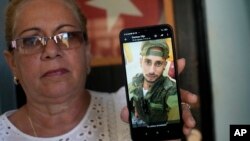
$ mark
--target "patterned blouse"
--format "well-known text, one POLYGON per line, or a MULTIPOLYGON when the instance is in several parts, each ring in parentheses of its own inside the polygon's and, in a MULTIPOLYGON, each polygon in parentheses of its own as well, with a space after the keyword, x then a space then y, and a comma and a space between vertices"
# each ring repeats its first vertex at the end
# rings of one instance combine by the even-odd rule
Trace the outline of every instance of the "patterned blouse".
POLYGON ((120 116, 121 109, 126 105, 125 96, 125 87, 121 87, 117 92, 109 94, 109 93, 98 92, 94 91, 90 91, 91 96, 91 100, 90 105, 85 115, 82 119, 77 126, 70 131, 62 135, 53 137, 47 138, 34 137, 24 133, 18 129, 9 121, 8 117, 13 114, 17 110, 9 111, 0 116, 0 141, 129 141, 131 140, 129 132, 129 128, 128 124, 121 121, 120 116))

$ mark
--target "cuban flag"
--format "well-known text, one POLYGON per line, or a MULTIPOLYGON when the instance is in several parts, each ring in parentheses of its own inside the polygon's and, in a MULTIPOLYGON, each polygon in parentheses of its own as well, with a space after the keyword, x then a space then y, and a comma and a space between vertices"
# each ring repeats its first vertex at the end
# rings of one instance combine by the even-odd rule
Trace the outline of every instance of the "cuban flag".
POLYGON ((82 11, 88 19, 88 23, 87 25, 89 38, 91 46, 91 50, 93 55, 93 59, 92 66, 108 65, 115 64, 120 64, 121 60, 120 53, 119 33, 123 28, 132 27, 160 24, 161 23, 166 23, 165 19, 166 19, 164 12, 164 0, 77 0, 78 3, 82 11))

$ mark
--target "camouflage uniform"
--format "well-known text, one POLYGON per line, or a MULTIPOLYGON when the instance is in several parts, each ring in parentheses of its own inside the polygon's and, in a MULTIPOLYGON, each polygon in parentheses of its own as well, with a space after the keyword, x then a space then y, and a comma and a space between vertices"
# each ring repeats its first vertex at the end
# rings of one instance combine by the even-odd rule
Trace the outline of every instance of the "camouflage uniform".
MULTIPOLYGON (((148 91, 144 97, 143 93, 143 89, 144 77, 142 73, 139 73, 133 77, 132 81, 129 85, 129 91, 130 105, 132 109, 136 110, 137 114, 138 112, 139 119, 143 120, 147 125, 161 124, 166 123, 169 119, 169 111, 174 109, 174 112, 170 112, 174 115, 175 120, 178 120, 179 118, 178 103, 178 99, 176 89, 176 83, 173 81, 168 77, 160 76, 156 81, 151 87, 148 91)), ((168 58, 169 49, 166 43, 166 40, 162 39, 163 40, 148 41, 144 42, 144 43, 141 50, 141 55, 144 56, 152 55, 156 56, 160 56, 164 58, 164 59, 168 58), (157 52, 151 51, 149 50, 154 47, 158 47, 162 48, 162 52, 157 52)))
POLYGON ((168 112, 169 112, 171 108, 173 108, 178 105, 176 101, 177 100, 176 83, 171 80, 167 77, 160 77, 155 83, 149 90, 144 97, 143 92, 143 83, 144 79, 143 74, 138 74, 133 78, 133 82, 129 85, 129 91, 130 101, 132 102, 130 106, 135 107, 140 119, 141 119, 149 125, 159 124, 162 123, 166 123, 168 119, 168 112))

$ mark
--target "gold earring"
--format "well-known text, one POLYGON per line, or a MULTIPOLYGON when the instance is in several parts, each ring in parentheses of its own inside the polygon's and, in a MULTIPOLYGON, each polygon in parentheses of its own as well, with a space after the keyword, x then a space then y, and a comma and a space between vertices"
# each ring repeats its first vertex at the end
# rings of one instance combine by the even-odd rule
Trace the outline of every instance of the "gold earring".
POLYGON ((15 76, 14 75, 13 80, 14 84, 17 85, 19 84, 19 81, 17 77, 15 76))

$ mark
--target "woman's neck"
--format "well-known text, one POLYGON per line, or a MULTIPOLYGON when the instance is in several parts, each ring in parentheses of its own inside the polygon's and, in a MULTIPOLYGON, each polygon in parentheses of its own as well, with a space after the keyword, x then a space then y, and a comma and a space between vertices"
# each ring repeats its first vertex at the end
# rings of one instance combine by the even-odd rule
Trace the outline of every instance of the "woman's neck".
POLYGON ((37 136, 42 137, 48 137, 60 135, 66 132, 67 132, 76 126, 81 120, 85 114, 87 110, 90 103, 90 95, 88 91, 85 91, 85 93, 71 99, 59 104, 52 104, 40 103, 38 104, 29 102, 27 99, 27 103, 24 107, 24 112, 26 112, 27 118, 28 119, 30 123, 30 127, 32 128, 33 132, 36 132, 37 136))

